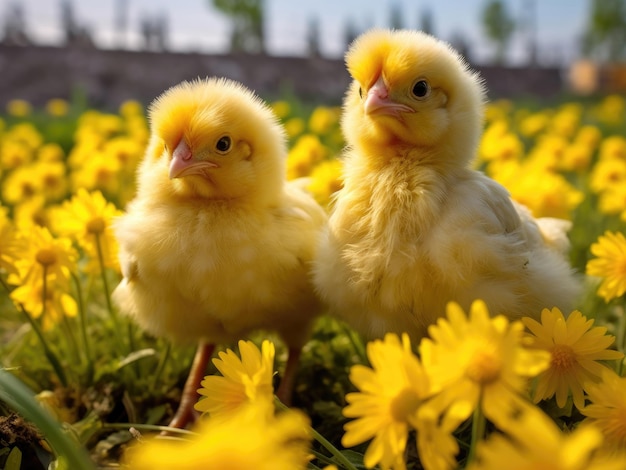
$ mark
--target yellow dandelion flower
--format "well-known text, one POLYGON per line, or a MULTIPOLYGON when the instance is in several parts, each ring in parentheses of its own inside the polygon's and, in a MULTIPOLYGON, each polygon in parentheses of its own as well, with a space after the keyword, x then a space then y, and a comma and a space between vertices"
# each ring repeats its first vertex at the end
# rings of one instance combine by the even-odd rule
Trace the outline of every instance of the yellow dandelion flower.
POLYGON ((621 184, 619 185, 614 185, 603 191, 600 195, 598 203, 598 208, 601 213, 609 215, 619 214, 626 210, 626 184, 621 184))
POLYGON ((540 137, 536 144, 531 150, 528 155, 528 159, 525 164, 527 169, 536 172, 550 172, 557 169, 562 159, 569 144, 568 139, 562 136, 553 134, 548 134, 540 137))
POLYGON ((29 122, 24 122, 12 126, 7 132, 5 136, 7 139, 22 143, 32 150, 39 148, 43 144, 44 138, 35 125, 29 122))
POLYGON ((40 182, 40 187, 43 194, 48 201, 56 201, 65 197, 68 190, 68 185, 66 175, 66 165, 61 161, 41 161, 35 163, 34 169, 36 174, 32 176, 38 178, 40 182))
POLYGON ((597 452, 602 442, 602 436, 599 430, 591 426, 580 426, 571 433, 563 433, 551 419, 537 408, 528 407, 516 420, 516 426, 512 427, 508 436, 496 433, 492 434, 486 441, 479 443, 476 460, 468 466, 468 470, 531 470, 619 470, 624 468, 624 456, 598 456, 597 452))
POLYGON ((142 157, 145 149, 143 145, 128 137, 121 136, 108 140, 104 147, 103 152, 109 155, 110 158, 115 158, 119 163, 119 167, 129 173, 134 173, 138 162, 142 157))
POLYGON ((573 398, 574 405, 580 410, 584 407, 584 392, 587 382, 597 382, 602 372, 607 367, 596 361, 618 359, 624 356, 621 352, 606 349, 614 342, 614 337, 606 334, 606 327, 592 327, 594 320, 585 318, 579 311, 572 312, 566 320, 558 307, 551 310, 543 309, 541 316, 541 323, 529 317, 522 318, 523 323, 531 332, 530 339, 532 347, 549 352, 551 357, 549 368, 538 376, 533 399, 535 403, 556 396, 556 402, 559 407, 564 407, 570 393, 573 398))
POLYGON ((526 162, 522 165, 505 167, 505 171, 496 172, 492 176, 509 190, 513 199, 529 208, 535 217, 553 217, 565 219, 571 219, 571 212, 584 200, 584 193, 575 188, 561 175, 550 170, 535 166, 530 162, 526 162))
POLYGON ((261 344, 261 351, 252 341, 239 341, 240 359, 235 352, 229 349, 225 352, 219 352, 219 358, 212 359, 214 364, 223 376, 208 376, 201 382, 202 387, 197 393, 206 397, 195 404, 196 410, 207 413, 212 417, 219 416, 229 416, 242 407, 250 403, 273 403, 273 387, 272 382, 275 351, 274 344, 266 340, 261 344))
POLYGON ((24 117, 30 115, 32 112, 32 107, 30 103, 25 100, 19 99, 13 99, 8 102, 6 106, 6 110, 9 115, 16 117, 24 117))
POLYGON ((100 191, 90 193, 84 189, 79 189, 72 199, 64 202, 61 207, 55 209, 53 219, 53 228, 57 233, 74 239, 85 251, 90 259, 87 269, 89 271, 98 271, 103 267, 119 270, 118 251, 118 245, 112 229, 112 222, 115 217, 122 215, 122 211, 118 210, 114 205, 106 200, 100 191), (99 265, 101 257, 104 266, 99 265))
POLYGON ((305 134, 299 138, 289 152, 287 159, 287 179, 293 179, 309 175, 315 165, 326 158, 328 154, 328 149, 320 140, 318 136, 311 134, 305 134))
POLYGON ((38 285, 43 281, 44 272, 47 279, 55 281, 60 285, 65 285, 69 280, 70 274, 75 268, 78 256, 69 239, 65 238, 54 239, 48 229, 43 227, 35 226, 23 234, 24 243, 19 245, 15 266, 18 274, 9 276, 8 283, 23 285, 27 284, 38 285))
POLYGON ((2 196, 4 201, 9 204, 17 204, 27 200, 41 192, 41 181, 37 176, 37 167, 34 163, 20 167, 11 172, 7 177, 3 185, 2 192, 2 196))
POLYGON ((308 420, 304 414, 296 410, 290 410, 275 417, 263 408, 247 406, 238 411, 228 420, 214 419, 202 420, 195 430, 196 434, 188 439, 182 440, 152 439, 132 445, 127 451, 123 459, 125 466, 134 470, 220 470, 224 469, 235 470, 303 470, 307 468, 309 457, 309 446, 311 438, 308 429, 308 420))
POLYGON ((30 162, 33 158, 33 150, 25 144, 21 142, 5 138, 0 144, 0 166, 7 170, 15 169, 30 162))
POLYGON ((567 103, 560 107, 560 108, 553 117, 550 123, 550 131, 555 133, 558 135, 569 138, 572 137, 578 128, 582 115, 583 107, 578 103, 567 103))
POLYGON ((303 132, 305 128, 305 123, 303 119, 298 117, 294 117, 287 120, 284 124, 285 129, 287 136, 291 139, 295 138, 303 132))
POLYGON ((574 144, 578 146, 582 146, 592 151, 596 149, 600 143, 602 139, 602 134, 598 127, 591 125, 583 125, 579 130, 574 139, 574 144))
POLYGON ((509 100, 504 99, 500 99, 500 100, 489 102, 485 108, 485 118, 486 122, 490 122, 505 119, 510 114, 513 108, 513 103, 509 100))
POLYGON ((531 137, 535 136, 546 129, 550 121, 550 116, 548 112, 544 111, 540 112, 534 113, 526 117, 521 121, 519 126, 520 132, 523 136, 527 137, 531 137))
POLYGON ((107 138, 111 137, 122 132, 124 127, 124 123, 121 117, 115 114, 102 113, 98 113, 96 118, 93 123, 94 127, 99 134, 107 138))
MULTIPOLYGON (((442 441, 446 443, 440 450, 446 449, 449 453, 445 456, 440 454, 440 458, 447 462, 451 461, 458 450, 455 443, 445 440, 445 434, 436 434, 437 428, 429 429, 422 440, 419 439, 420 429, 433 421, 421 421, 418 417, 419 407, 431 392, 429 381, 419 360, 412 352, 408 335, 403 334, 401 340, 397 335, 389 333, 381 340, 371 341, 367 346, 367 354, 372 368, 361 365, 352 366, 350 373, 350 380, 360 391, 346 395, 348 406, 343 409, 344 416, 357 419, 346 424, 342 444, 348 448, 372 439, 364 456, 364 463, 369 469, 379 463, 382 469, 405 469, 404 453, 410 428, 418 428, 418 445, 421 455, 432 455, 431 449, 442 441), (429 443, 426 438, 433 439, 429 443)), ((423 464, 429 469, 436 468, 448 468, 445 466, 433 466, 431 461, 424 460, 423 464)))
POLYGON ((581 410, 582 414, 588 417, 585 421, 597 427, 604 435, 605 446, 612 449, 626 451, 626 377, 621 377, 611 370, 607 370, 602 373, 601 381, 596 384, 591 384, 587 386, 588 399, 591 403, 581 410))
POLYGON ((497 120, 488 126, 482 136, 479 151, 480 158, 485 161, 491 162, 496 161, 496 162, 518 160, 524 155, 524 148, 523 144, 516 134, 510 132, 508 123, 504 120, 497 120))
POLYGON ((330 201, 333 194, 341 189, 343 185, 342 174, 342 162, 337 159, 324 161, 315 167, 310 175, 310 182, 307 188, 313 195, 318 202, 323 205, 327 205, 330 201))
POLYGON ((13 208, 14 222, 16 227, 21 231, 25 232, 30 230, 33 226, 46 227, 50 228, 50 217, 48 208, 46 205, 46 199, 41 193, 31 198, 20 203, 13 208))
POLYGON ((8 208, 0 206, 0 274, 3 272, 11 273, 15 272, 14 262, 15 260, 16 240, 17 234, 8 216, 8 208))
POLYGON ((126 118, 127 136, 131 139, 138 145, 144 148, 146 147, 150 136, 150 132, 146 118, 143 114, 141 115, 130 116, 126 118))
POLYGON ((46 112, 50 115, 56 117, 61 117, 67 115, 69 110, 69 104, 65 99, 55 98, 48 101, 45 106, 46 112))
POLYGON ((20 304, 34 318, 38 318, 45 312, 42 318, 42 328, 47 331, 53 326, 59 323, 64 316, 73 317, 77 315, 78 309, 76 301, 65 290, 65 286, 59 286, 53 281, 46 283, 45 298, 45 306, 43 303, 44 291, 43 282, 31 284, 26 284, 19 286, 11 292, 10 297, 16 304, 20 304))
POLYGON ((144 113, 144 107, 139 101, 133 100, 126 100, 120 105, 119 110, 120 115, 126 118, 137 116, 137 115, 142 116, 144 113))
POLYGON ((626 184, 626 160, 612 159, 605 159, 597 162, 593 167, 591 171, 589 186, 594 193, 599 193, 613 186, 626 184))
POLYGON ((308 126, 310 131, 318 135, 324 135, 329 133, 339 122, 340 110, 339 108, 323 106, 319 106, 314 109, 309 118, 308 126))
POLYGON ((588 170, 590 165, 593 153, 593 149, 583 145, 575 144, 571 144, 566 147, 561 158, 558 163, 558 168, 565 171, 583 172, 588 170))
POLYGON ((88 190, 100 190, 108 194, 115 195, 119 189, 119 178, 120 164, 118 160, 109 158, 109 155, 102 151, 97 151, 90 155, 88 159, 78 168, 72 174, 72 184, 74 189, 84 188, 88 190))
POLYGON ((65 153, 61 146, 55 143, 46 143, 40 147, 37 151, 36 159, 41 162, 59 162, 64 161, 65 153))
POLYGON ((624 122, 625 115, 624 112, 626 108, 626 102, 623 96, 617 94, 613 94, 605 97, 597 107, 596 116, 601 122, 611 125, 618 125, 624 122))
POLYGON ((599 150, 599 159, 602 160, 613 160, 611 159, 626 161, 626 137, 619 135, 611 135, 602 140, 599 150))
POLYGON ((599 237, 597 242, 592 244, 590 249, 595 258, 588 261, 586 267, 586 273, 591 276, 597 276, 603 279, 598 289, 598 295, 604 298, 606 302, 623 295, 626 291, 626 238, 623 233, 607 231, 599 237))
POLYGON ((285 119, 291 112, 291 106, 289 102, 282 100, 272 102, 271 107, 273 111, 279 119, 285 119))
POLYGON ((447 318, 440 318, 436 324, 429 327, 429 337, 422 340, 420 350, 424 366, 435 387, 442 391, 423 407, 431 409, 434 414, 445 413, 445 418, 455 421, 457 425, 469 417, 476 408, 480 407, 486 418, 504 430, 510 423, 511 409, 519 405, 528 389, 528 378, 535 376, 548 367, 550 356, 548 352, 523 347, 523 325, 520 321, 511 322, 501 314, 491 319, 485 302, 477 300, 472 303, 468 316, 458 304, 450 302, 447 308, 447 318))

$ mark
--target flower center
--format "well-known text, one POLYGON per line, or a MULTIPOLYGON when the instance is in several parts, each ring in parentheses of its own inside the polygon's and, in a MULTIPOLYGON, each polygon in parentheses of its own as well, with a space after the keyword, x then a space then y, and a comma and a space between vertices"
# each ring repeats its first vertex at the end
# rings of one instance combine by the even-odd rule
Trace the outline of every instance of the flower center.
POLYGON ((92 219, 87 223, 87 231, 91 234, 98 234, 103 232, 105 228, 105 223, 102 217, 97 217, 92 219))
POLYGON ((420 398, 415 391, 409 388, 406 388, 399 393, 391 402, 390 408, 392 417, 397 421, 402 422, 406 422, 409 416, 413 414, 417 409, 421 402, 420 398))
POLYGON ((573 350, 570 346, 561 344, 557 344, 552 348, 551 355, 551 366, 557 370, 562 371, 569 370, 576 362, 576 356, 573 350))
POLYGON ((57 262, 58 257, 55 251, 51 249, 45 248, 37 251, 36 256, 36 261, 40 264, 44 266, 49 266, 57 262))
POLYGON ((466 375, 473 381, 480 384, 488 384, 494 381, 499 377, 501 369, 501 361, 491 350, 480 349, 475 352, 467 367, 466 375))

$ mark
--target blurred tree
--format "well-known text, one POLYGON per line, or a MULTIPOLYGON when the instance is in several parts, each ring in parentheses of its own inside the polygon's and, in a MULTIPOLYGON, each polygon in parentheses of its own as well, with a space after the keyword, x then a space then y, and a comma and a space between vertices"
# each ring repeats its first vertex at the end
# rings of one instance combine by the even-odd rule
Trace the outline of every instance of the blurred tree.
POLYGON ((505 61, 507 48, 512 35, 515 29, 515 22, 507 10, 503 1, 499 0, 488 0, 482 13, 482 23, 484 31, 487 37, 495 44, 496 48, 494 63, 502 65, 505 61))
POLYGON ((264 14, 265 0, 212 0, 213 6, 224 14, 230 17, 233 24, 233 29, 231 35, 231 51, 236 52, 259 53, 265 52, 264 28, 264 14))
POLYGON ((603 61, 616 61, 626 59, 626 0, 591 0, 590 5, 591 10, 588 16, 588 22, 586 32, 583 39, 583 53, 588 56, 591 56, 603 61))
POLYGON ((165 51, 167 47, 168 25, 167 16, 163 13, 161 14, 152 16, 144 14, 140 20, 140 27, 145 49, 148 50, 158 52, 165 51))
POLYGON ((465 59, 468 63, 472 63, 471 49, 468 41, 464 35, 460 32, 455 32, 450 40, 450 43, 454 49, 458 51, 465 59))
POLYGON ((73 3, 71 0, 61 0, 61 20, 65 38, 65 46, 94 47, 94 43, 88 29, 80 24, 75 17, 73 3))
POLYGON ((26 31, 26 24, 24 12, 22 5, 16 1, 7 6, 6 14, 4 24, 2 39, 1 43, 9 45, 17 45, 21 46, 30 44, 32 43, 26 31))
POLYGON ((390 20, 389 27, 396 30, 403 29, 404 25, 404 20, 402 8, 402 5, 397 3, 392 3, 390 9, 390 20))
POLYGON ((128 6, 128 0, 116 0, 115 9, 115 14, 114 27, 116 35, 117 44, 121 49, 125 48, 127 44, 126 39, 128 20, 128 15, 129 11, 128 6))
POLYGON ((348 19, 347 23, 346 23, 344 31, 344 35, 345 49, 347 49, 358 36, 360 31, 352 19, 348 19))
POLYGON ((307 35, 307 52, 310 57, 321 57, 320 37, 320 33, 319 22, 318 18, 312 18, 308 20, 307 35))
POLYGON ((432 12, 430 9, 426 8, 421 11, 419 18, 419 29, 425 33, 432 35, 435 35, 434 28, 434 22, 432 12))
POLYGON ((523 10, 524 14, 520 26, 523 30, 525 34, 528 59, 528 64, 532 66, 536 65, 538 61, 537 30, 537 15, 536 0, 523 0, 523 10))

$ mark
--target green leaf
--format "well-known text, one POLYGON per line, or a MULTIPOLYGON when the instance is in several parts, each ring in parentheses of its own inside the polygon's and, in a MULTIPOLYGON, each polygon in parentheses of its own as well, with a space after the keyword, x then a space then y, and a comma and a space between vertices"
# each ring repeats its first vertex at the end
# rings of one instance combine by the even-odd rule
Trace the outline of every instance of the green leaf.
POLYGON ((364 456, 361 454, 352 450, 342 450, 341 452, 347 460, 355 466, 359 470, 365 470, 366 468, 363 463, 364 456))
POLYGON ((7 458, 4 470, 20 470, 22 459, 22 453, 20 449, 16 446, 11 451, 7 458))
POLYGON ((57 454, 66 458, 70 468, 85 470, 95 470, 94 465, 91 461, 85 448, 78 445, 65 434, 60 423, 54 419, 50 413, 37 402, 34 392, 27 387, 17 378, 4 370, 0 369, 0 398, 26 419, 36 425, 57 454))

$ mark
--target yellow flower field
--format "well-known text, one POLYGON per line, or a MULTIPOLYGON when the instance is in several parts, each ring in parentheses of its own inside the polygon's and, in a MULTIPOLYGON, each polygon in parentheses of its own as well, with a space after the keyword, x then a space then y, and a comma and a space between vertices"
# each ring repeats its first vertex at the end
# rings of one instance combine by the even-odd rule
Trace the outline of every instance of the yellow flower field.
MULTIPOLYGON (((174 411, 193 355, 192 346, 177 346, 146 334, 112 305, 111 291, 122 278, 111 224, 135 195, 135 173, 148 144, 149 130, 144 106, 129 101, 113 112, 81 108, 56 98, 40 109, 22 100, 11 101, 0 115, 0 292, 1 422, 23 431, 10 415, 17 410, 40 429, 38 439, 0 443, 0 468, 16 468, 29 457, 57 462, 58 468, 199 469, 353 469, 370 468, 393 469, 623 469, 626 461, 626 311, 626 100, 619 95, 542 106, 500 100, 489 104, 474 166, 501 183, 537 217, 558 217, 572 221, 570 259, 586 286, 574 312, 562 312, 547 305, 539 321, 527 318, 515 322, 488 310, 478 299, 466 313, 454 302, 419 344, 393 334, 367 344, 345 325, 328 316, 319 319, 299 365, 293 410, 273 398, 275 372, 283 367, 287 353, 276 336, 256 334, 247 341, 219 346, 195 408, 201 416, 190 430, 157 435, 174 411)), ((271 107, 285 126, 288 141, 287 178, 298 181, 327 209, 342 184, 340 106, 309 107, 296 101, 275 101, 271 107)))

